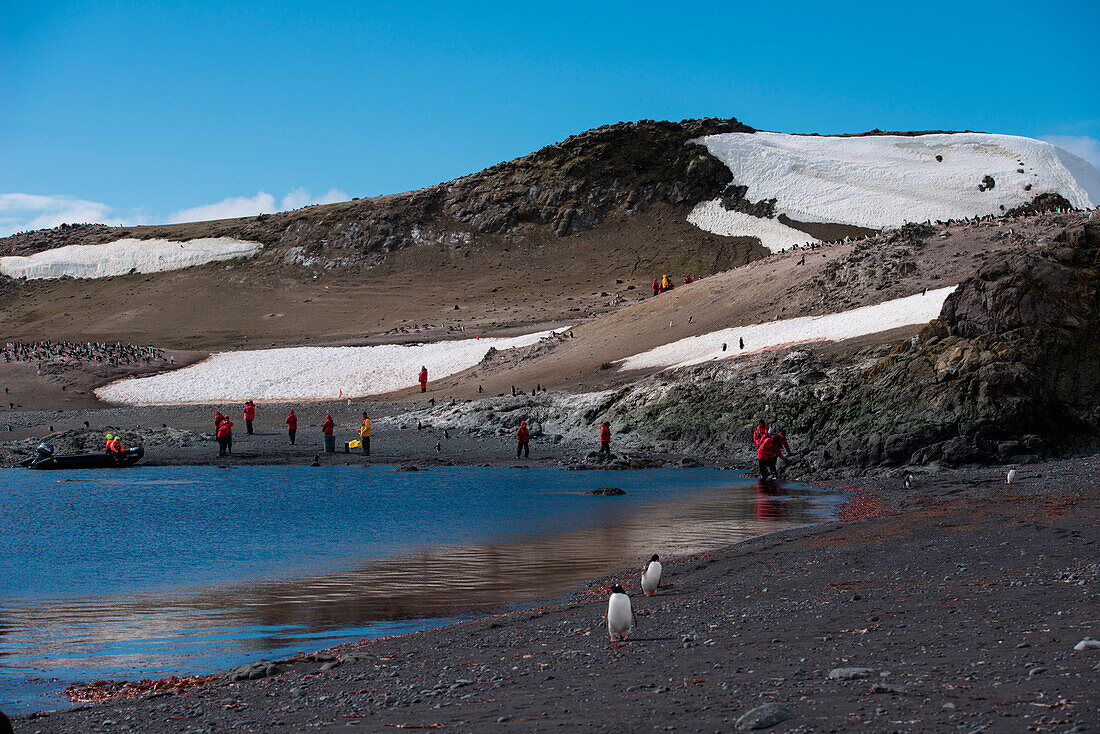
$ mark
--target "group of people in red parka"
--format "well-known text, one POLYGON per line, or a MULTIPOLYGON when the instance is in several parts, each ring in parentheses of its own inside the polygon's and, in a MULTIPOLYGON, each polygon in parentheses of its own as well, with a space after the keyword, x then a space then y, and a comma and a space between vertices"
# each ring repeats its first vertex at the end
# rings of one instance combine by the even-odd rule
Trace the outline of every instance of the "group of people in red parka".
POLYGON ((783 458, 785 462, 790 460, 791 451, 786 438, 782 430, 775 426, 770 427, 765 420, 761 419, 754 430, 753 441, 757 448, 757 455, 759 472, 762 479, 773 478, 778 478, 777 462, 779 458, 783 458))
MULTIPOLYGON (((652 283, 653 295, 657 295, 673 289, 674 285, 666 273, 659 278, 654 278, 652 283)), ((693 281, 693 277, 689 274, 684 276, 683 285, 691 284, 693 281)))

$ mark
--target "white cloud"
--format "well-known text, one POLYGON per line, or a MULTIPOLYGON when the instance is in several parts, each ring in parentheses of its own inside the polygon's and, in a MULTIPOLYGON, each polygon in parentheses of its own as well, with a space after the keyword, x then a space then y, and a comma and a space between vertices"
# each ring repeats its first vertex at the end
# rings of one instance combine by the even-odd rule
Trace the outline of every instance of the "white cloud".
POLYGON ((150 216, 141 209, 119 210, 107 204, 73 197, 17 193, 0 193, 0 238, 19 232, 55 227, 64 223, 96 223, 123 226, 163 223, 178 223, 253 216, 315 205, 347 201, 352 197, 335 188, 316 196, 299 186, 283 196, 277 208, 275 196, 262 191, 251 197, 231 197, 212 204, 202 205, 177 211, 166 218, 150 216))
POLYGON ((1100 169, 1100 141, 1092 137, 1084 136, 1053 135, 1044 137, 1042 139, 1066 150, 1086 160, 1096 168, 1100 169))
POLYGON ((177 211, 168 218, 169 223, 191 222, 254 216, 264 213, 275 213, 275 198, 270 194, 260 191, 253 197, 231 197, 218 202, 177 211))
POLYGON ((124 218, 115 213, 112 207, 102 203, 65 196, 56 196, 16 193, 0 193, 0 236, 6 236, 18 232, 54 227, 63 223, 100 223, 120 225, 125 223, 124 218))
POLYGON ((280 210, 285 211, 313 205, 334 203, 348 200, 352 197, 334 187, 320 196, 314 197, 304 188, 299 187, 293 190, 281 199, 280 210))

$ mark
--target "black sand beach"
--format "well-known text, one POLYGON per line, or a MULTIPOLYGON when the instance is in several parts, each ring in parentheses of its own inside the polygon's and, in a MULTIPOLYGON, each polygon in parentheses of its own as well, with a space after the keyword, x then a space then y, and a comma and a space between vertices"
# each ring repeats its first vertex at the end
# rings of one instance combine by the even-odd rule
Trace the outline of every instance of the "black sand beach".
MULTIPOLYGON (((773 702, 790 716, 771 731, 973 732, 1094 731, 1097 725, 1096 675, 1100 652, 1084 640, 1097 636, 1097 501, 1100 497, 1100 457, 1024 466, 1011 486, 998 467, 921 477, 909 492, 895 479, 860 480, 840 521, 774 534, 713 553, 668 561, 662 591, 652 599, 640 596, 636 568, 592 582, 563 601, 405 636, 355 644, 245 669, 237 674, 258 679, 233 682, 224 676, 157 686, 159 692, 15 720, 16 732, 164 731, 171 732, 438 729, 453 731, 643 730, 730 731, 746 712, 773 702), (609 643, 602 619, 609 583, 621 582, 633 598, 640 625, 628 643, 609 643)), ((103 685, 84 692, 93 699, 118 686, 103 685)))

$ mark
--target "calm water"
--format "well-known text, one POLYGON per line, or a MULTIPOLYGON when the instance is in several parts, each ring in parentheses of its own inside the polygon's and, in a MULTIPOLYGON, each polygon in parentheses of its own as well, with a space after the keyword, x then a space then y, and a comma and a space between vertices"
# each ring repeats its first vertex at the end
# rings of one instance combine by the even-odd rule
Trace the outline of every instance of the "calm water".
POLYGON ((0 469, 0 708, 10 712, 63 706, 60 690, 71 682, 206 672, 364 638, 428 628, 474 612, 558 597, 591 578, 640 563, 654 552, 669 556, 726 545, 761 533, 823 519, 840 498, 796 485, 766 489, 731 472, 698 469, 601 472, 457 467, 407 473, 378 467, 139 467, 120 471, 50 472, 0 469), (617 497, 586 496, 584 491, 601 486, 620 486, 628 494, 617 497))

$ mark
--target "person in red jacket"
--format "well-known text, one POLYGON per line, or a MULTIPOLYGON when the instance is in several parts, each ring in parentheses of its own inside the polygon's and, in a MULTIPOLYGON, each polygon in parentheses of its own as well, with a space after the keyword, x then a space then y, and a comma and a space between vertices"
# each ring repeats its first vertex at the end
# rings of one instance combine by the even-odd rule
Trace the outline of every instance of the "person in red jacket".
POLYGON ((253 435, 253 423, 255 416, 255 406, 253 401, 250 400, 245 403, 244 412, 244 417, 246 424, 246 433, 249 435, 253 435))
POLYGON ((758 446, 765 437, 767 437, 769 430, 768 424, 762 418, 755 428, 753 434, 753 443, 758 446))
POLYGON ((685 276, 684 280, 684 284, 691 284, 693 281, 692 276, 691 278, 690 274, 685 276))
POLYGON ((323 436, 324 440, 324 449, 325 453, 335 453, 334 422, 330 414, 327 414, 325 420, 322 425, 323 436))
POLYGON ((518 444, 517 447, 517 458, 519 458, 521 453, 524 454, 524 458, 529 458, 529 430, 525 420, 521 422, 516 435, 518 444))
POLYGON ((215 432, 216 432, 221 423, 224 418, 223 414, 220 413, 220 411, 216 411, 214 417, 215 432))
POLYGON ((778 446, 784 451, 788 457, 792 454, 789 444, 782 429, 774 426, 772 427, 778 446))
POLYGON ((652 285, 653 295, 655 296, 660 293, 660 284, 658 278, 654 278, 652 285))
POLYGON ((769 475, 773 478, 778 478, 778 474, 776 466, 778 459, 782 458, 787 462, 789 457, 783 456, 782 447, 775 434, 771 433, 765 437, 758 445, 757 455, 760 474, 762 479, 767 479, 769 475))
POLYGON ((223 417, 218 427, 217 436, 219 447, 219 456, 231 455, 232 437, 232 428, 233 424, 228 417, 223 417))
POLYGON ((605 421, 601 423, 599 436, 600 438, 600 446, 599 457, 610 459, 611 457, 610 445, 611 437, 611 431, 609 423, 605 421))
POLYGON ((291 445, 295 445, 295 438, 297 426, 297 418, 293 410, 291 408, 285 422, 287 426, 290 443, 291 445))
POLYGON ((418 379, 422 393, 426 392, 426 388, 428 380, 428 372, 426 366, 422 366, 418 379))

